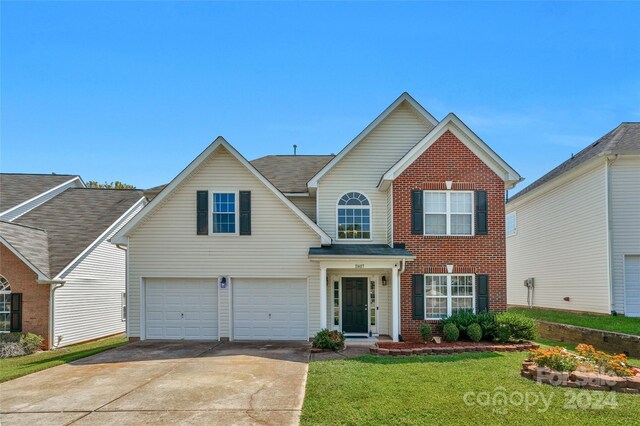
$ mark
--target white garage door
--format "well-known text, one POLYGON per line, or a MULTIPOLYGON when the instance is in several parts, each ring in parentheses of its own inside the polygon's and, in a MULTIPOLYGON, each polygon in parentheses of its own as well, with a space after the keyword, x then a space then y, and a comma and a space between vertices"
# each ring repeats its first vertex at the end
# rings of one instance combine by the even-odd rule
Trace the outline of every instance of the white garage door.
POLYGON ((640 255, 627 255, 624 262, 625 266, 624 270, 625 278, 625 316, 640 317, 640 255))
POLYGON ((210 280, 168 279, 147 279, 145 287, 145 327, 147 339, 190 340, 207 340, 218 339, 218 316, 217 287, 216 283, 210 280))
POLYGON ((233 332, 235 340, 308 340, 307 321, 307 287, 306 280, 268 279, 253 279, 249 280, 236 279, 232 281, 233 305, 233 332))

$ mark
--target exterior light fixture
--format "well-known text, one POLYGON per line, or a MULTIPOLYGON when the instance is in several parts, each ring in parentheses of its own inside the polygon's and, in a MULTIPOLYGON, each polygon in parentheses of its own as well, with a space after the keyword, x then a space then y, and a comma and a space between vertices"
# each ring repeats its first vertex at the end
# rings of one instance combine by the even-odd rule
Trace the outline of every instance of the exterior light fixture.
POLYGON ((382 276, 382 285, 385 286, 387 285, 387 281, 386 276, 382 276))

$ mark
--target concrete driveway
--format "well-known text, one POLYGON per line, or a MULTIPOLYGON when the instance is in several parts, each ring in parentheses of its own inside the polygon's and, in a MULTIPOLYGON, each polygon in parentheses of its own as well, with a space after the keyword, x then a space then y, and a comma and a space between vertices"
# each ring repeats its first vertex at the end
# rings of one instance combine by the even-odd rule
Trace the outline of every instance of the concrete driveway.
POLYGON ((288 342, 230 343, 208 342, 145 342, 131 344, 68 364, 53 368, 0 384, 0 423, 4 426, 16 424, 34 426, 42 424, 51 425, 86 425, 173 424, 177 423, 200 424, 226 424, 247 425, 252 424, 285 425, 298 423, 303 400, 308 366, 309 344, 288 342))

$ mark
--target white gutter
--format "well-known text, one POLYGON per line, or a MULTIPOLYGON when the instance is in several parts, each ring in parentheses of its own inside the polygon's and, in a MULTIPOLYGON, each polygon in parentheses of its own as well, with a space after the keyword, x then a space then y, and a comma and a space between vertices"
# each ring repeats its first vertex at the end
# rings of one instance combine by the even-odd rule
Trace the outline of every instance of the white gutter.
POLYGON ((611 167, 620 156, 616 154, 612 156, 607 156, 605 160, 605 185, 606 197, 606 222, 607 244, 607 262, 608 270, 609 292, 610 311, 614 312, 615 304, 613 290, 613 259, 612 236, 613 229, 612 222, 611 188, 611 167))
POLYGON ((51 280, 50 297, 50 301, 49 324, 49 349, 57 348, 58 344, 54 344, 55 324, 54 325, 55 311, 55 291, 65 285, 65 281, 57 281, 51 280))

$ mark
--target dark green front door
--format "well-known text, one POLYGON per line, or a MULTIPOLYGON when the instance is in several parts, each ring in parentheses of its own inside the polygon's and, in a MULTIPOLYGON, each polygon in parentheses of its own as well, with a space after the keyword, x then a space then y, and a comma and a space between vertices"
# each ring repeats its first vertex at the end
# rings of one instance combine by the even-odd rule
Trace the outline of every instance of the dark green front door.
POLYGON ((367 291, 368 278, 345 278, 342 279, 342 331, 345 333, 368 333, 368 328, 367 291))

